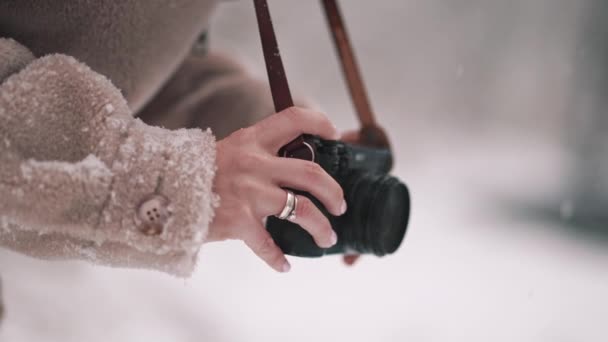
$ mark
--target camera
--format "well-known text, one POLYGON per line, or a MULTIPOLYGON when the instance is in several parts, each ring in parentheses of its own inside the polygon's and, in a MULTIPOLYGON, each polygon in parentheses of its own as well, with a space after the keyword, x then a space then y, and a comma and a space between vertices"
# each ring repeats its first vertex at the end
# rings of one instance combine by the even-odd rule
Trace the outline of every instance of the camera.
POLYGON ((398 179, 388 174, 392 164, 392 153, 387 149, 365 147, 332 140, 324 140, 317 136, 305 135, 298 144, 292 146, 288 145, 280 151, 280 156, 314 161, 336 180, 343 189, 348 208, 345 214, 337 217, 330 214, 319 201, 308 193, 296 191, 293 192, 307 197, 318 207, 329 220, 338 237, 338 242, 330 248, 322 248, 317 245, 310 234, 295 223, 273 217, 267 219, 266 227, 275 242, 285 254, 303 257, 317 257, 329 254, 344 254, 348 253, 384 255, 394 253, 401 244, 406 233, 410 210, 410 198, 408 188, 398 179))

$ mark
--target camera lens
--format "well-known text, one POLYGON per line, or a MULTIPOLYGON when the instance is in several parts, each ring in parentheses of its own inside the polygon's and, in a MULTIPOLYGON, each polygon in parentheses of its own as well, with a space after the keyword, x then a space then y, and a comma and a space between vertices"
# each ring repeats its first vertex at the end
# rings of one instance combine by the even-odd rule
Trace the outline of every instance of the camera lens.
POLYGON ((312 257, 317 257, 328 254, 345 253, 351 251, 362 253, 369 253, 381 256, 395 252, 403 240, 408 224, 410 209, 410 200, 407 187, 396 178, 385 174, 355 171, 343 176, 341 184, 345 192, 345 198, 349 207, 345 215, 336 217, 329 214, 318 200, 306 193, 300 192, 296 193, 308 197, 328 218, 339 237, 337 245, 326 249, 318 247, 309 233, 294 223, 273 217, 268 218, 266 226, 274 240, 284 253, 297 256, 312 257))
POLYGON ((385 174, 361 173, 354 173, 349 176, 344 188, 349 190, 345 194, 349 209, 342 222, 343 227, 342 234, 345 246, 360 253, 371 253, 381 256, 395 252, 400 245, 405 235, 409 219, 410 207, 410 197, 407 187, 396 178, 385 174))

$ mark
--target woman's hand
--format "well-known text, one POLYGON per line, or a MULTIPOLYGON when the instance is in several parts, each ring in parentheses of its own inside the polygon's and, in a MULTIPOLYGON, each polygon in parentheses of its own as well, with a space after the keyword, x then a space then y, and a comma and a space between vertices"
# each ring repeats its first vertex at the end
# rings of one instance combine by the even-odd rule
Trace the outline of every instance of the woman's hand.
MULTIPOLYGON (((270 266, 281 273, 289 271, 290 265, 263 225, 263 219, 269 216, 279 214, 285 206, 287 194, 282 188, 286 187, 307 192, 322 202, 329 212, 335 215, 342 215, 346 210, 346 204, 342 190, 338 183, 317 164, 302 160, 277 157, 279 149, 303 133, 318 135, 326 139, 337 139, 340 135, 333 124, 322 114, 310 110, 292 107, 269 117, 255 125, 238 131, 217 143, 217 164, 218 168, 214 184, 214 192, 220 196, 220 205, 211 224, 207 241, 219 241, 229 239, 243 240, 247 246, 270 266)), ((332 246, 337 242, 337 237, 328 220, 310 200, 298 195, 297 215, 293 222, 299 225, 309 232, 320 247, 327 248, 332 246)))

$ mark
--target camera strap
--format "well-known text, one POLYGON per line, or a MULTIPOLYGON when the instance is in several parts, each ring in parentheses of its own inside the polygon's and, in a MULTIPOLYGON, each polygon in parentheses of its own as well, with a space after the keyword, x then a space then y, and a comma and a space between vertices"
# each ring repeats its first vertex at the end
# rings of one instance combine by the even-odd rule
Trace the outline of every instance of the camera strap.
POLYGON ((279 49, 274 29, 267 2, 266 0, 254 0, 254 2, 263 52, 274 104, 277 113, 294 105, 290 90, 279 49))
MULTIPOLYGON (((254 0, 254 3, 263 52, 275 110, 277 113, 294 105, 279 49, 274 29, 267 2, 266 0, 254 0)), ((286 151, 291 149, 300 151, 305 144, 304 136, 301 135, 282 148, 279 152, 281 156, 286 151)), ((314 153, 311 155, 302 159, 314 161, 314 153)))
POLYGON ((346 79, 350 94, 358 116, 358 118, 362 127, 371 126, 375 126, 376 123, 367 94, 349 38, 341 13, 336 0, 322 0, 325 13, 333 38, 336 49, 340 57, 340 60, 344 75, 346 79))
MULTIPOLYGON (((336 0, 321 0, 330 29, 332 33, 334 43, 339 55, 342 68, 357 115, 361 126, 359 142, 365 145, 388 148, 390 144, 383 130, 377 125, 355 57, 338 5, 336 0)), ((294 105, 279 49, 269 10, 267 0, 254 0, 255 8, 266 67, 276 112, 279 112, 294 105)), ((292 146, 303 143, 303 136, 288 144, 292 146)))

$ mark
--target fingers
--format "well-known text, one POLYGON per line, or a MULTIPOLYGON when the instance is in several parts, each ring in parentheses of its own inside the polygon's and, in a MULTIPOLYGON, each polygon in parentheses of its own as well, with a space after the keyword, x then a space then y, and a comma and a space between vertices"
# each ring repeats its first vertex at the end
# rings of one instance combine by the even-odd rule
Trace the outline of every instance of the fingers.
POLYGON ((286 187, 307 192, 322 202, 325 207, 331 213, 335 216, 341 216, 346 210, 346 204, 343 191, 340 185, 320 166, 313 162, 296 159, 275 157, 268 163, 268 171, 275 182, 281 187, 286 187))
MULTIPOLYGON (((312 201, 305 197, 300 195, 296 195, 297 203, 295 208, 296 216, 291 222, 298 224, 312 236, 316 244, 322 248, 328 248, 334 245, 337 241, 337 235, 331 227, 329 220, 325 217, 321 211, 316 207, 312 201)), ((277 198, 272 201, 278 204, 271 215, 275 215, 281 212, 285 205, 287 195, 285 190, 279 189, 273 196, 277 198)))
POLYGON ((349 131, 341 135, 341 137, 340 140, 349 143, 355 143, 359 141, 361 137, 360 131, 349 131))
POLYGON ((260 258, 268 264, 272 268, 279 272, 288 272, 291 267, 280 248, 277 246, 272 238, 265 228, 260 223, 259 226, 252 228, 244 239, 245 244, 260 258))
POLYGON ((340 135, 336 128, 325 115, 311 110, 295 107, 291 107, 283 111, 275 114, 267 118, 255 125, 256 135, 264 146, 269 149, 275 154, 280 148, 299 136, 303 134, 307 134, 318 135, 326 139, 338 139, 340 135))
POLYGON ((291 221, 299 225, 311 235, 319 247, 328 248, 336 244, 337 240, 337 236, 334 230, 332 229, 329 221, 313 203, 307 198, 303 196, 297 195, 296 217, 291 221))
MULTIPOLYGON (((317 207, 307 198, 303 196, 297 195, 296 215, 296 219, 292 221, 300 226, 311 234, 317 245, 323 248, 327 248, 332 246, 337 242, 337 237, 331 226, 329 221, 317 207)), ((249 188, 249 192, 255 193, 256 200, 253 203, 252 214, 257 219, 261 219, 273 215, 277 215, 282 211, 286 204, 287 198, 287 191, 279 187, 275 184, 262 184, 253 183, 245 185, 249 188)))

